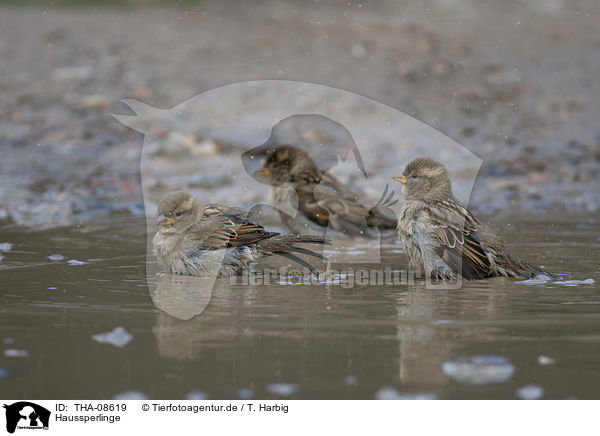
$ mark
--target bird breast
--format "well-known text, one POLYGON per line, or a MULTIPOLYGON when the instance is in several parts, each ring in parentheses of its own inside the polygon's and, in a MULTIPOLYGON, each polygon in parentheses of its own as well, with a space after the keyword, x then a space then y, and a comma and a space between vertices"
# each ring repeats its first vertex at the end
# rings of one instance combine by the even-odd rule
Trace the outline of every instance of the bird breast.
POLYGON ((272 192, 272 196, 273 204, 282 212, 292 217, 296 216, 298 209, 298 196, 295 189, 290 183, 275 187, 272 192))

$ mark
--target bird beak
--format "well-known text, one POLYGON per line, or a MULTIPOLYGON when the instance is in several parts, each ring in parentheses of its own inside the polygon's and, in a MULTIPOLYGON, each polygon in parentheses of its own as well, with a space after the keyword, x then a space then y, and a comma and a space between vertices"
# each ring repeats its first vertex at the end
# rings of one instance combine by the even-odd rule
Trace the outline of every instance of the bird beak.
POLYGON ((173 218, 166 217, 164 214, 162 214, 156 219, 157 225, 159 225, 165 227, 170 225, 174 222, 173 218))
POLYGON ((258 170, 254 173, 254 176, 261 177, 266 177, 270 176, 270 171, 269 169, 265 167, 258 170))
POLYGON ((392 177, 392 179, 403 184, 406 184, 407 182, 407 178, 403 175, 398 176, 392 177))

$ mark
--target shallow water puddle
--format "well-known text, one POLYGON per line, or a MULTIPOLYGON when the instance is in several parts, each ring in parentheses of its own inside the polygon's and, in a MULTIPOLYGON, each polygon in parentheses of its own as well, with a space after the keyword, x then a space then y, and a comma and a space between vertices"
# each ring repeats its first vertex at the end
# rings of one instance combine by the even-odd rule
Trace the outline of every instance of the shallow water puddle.
MULTIPOLYGON (((13 227, 0 228, 2 259, 0 266, 0 385, 6 397, 53 398, 239 398, 243 399, 320 398, 411 399, 484 398, 598 398, 600 391, 600 328, 597 260, 599 248, 596 239, 600 226, 581 218, 586 227, 574 227, 572 217, 561 221, 512 221, 508 240, 513 252, 560 275, 559 279, 508 280, 498 279, 465 283, 458 289, 429 289, 421 282, 397 285, 361 283, 358 268, 371 268, 367 263, 346 271, 347 265, 333 265, 332 274, 300 283, 287 276, 277 277, 266 286, 220 280, 207 296, 195 291, 194 280, 156 278, 156 292, 150 295, 146 280, 145 221, 138 218, 120 218, 94 224, 34 232, 13 227)), ((399 246, 393 239, 384 239, 381 251, 384 265, 397 272, 407 267, 399 246)), ((354 242, 347 255, 361 248, 354 242)))

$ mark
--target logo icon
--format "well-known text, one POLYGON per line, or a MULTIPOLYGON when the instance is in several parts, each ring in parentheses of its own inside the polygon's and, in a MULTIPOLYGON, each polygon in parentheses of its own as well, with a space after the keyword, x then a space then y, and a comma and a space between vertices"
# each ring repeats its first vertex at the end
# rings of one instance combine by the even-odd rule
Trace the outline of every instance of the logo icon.
POLYGON ((2 405, 6 410, 6 428, 9 433, 14 433, 17 428, 22 429, 48 429, 50 416, 51 412, 45 408, 34 403, 25 401, 21 401, 8 405, 2 405))

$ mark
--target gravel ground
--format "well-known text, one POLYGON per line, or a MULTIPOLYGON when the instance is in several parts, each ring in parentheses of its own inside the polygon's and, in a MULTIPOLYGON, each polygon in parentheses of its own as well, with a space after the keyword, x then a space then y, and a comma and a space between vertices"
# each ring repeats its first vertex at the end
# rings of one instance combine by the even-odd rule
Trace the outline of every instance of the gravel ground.
MULTIPOLYGON (((74 224, 119 211, 144 213, 140 172, 143 135, 118 122, 111 113, 131 114, 119 99, 134 98, 159 108, 170 108, 205 91, 234 82, 264 79, 299 80, 344 89, 389 105, 442 132, 483 160, 471 199, 471 207, 479 213, 530 213, 597 212, 600 208, 600 128, 597 123, 600 112, 600 5, 592 1, 479 2, 474 0, 429 0, 420 2, 325 2, 321 3, 203 2, 190 8, 78 9, 0 7, 0 93, 2 100, 0 107, 0 217, 27 226, 74 224)), ((239 158, 241 150, 255 144, 233 144, 200 128, 184 132, 155 132, 166 148, 183 144, 200 151, 196 154, 218 157, 220 164, 239 158)), ((240 197, 233 180, 212 177, 195 179, 196 188, 211 192, 217 200, 240 197)), ((370 144, 369 152, 382 157, 372 163, 375 173, 386 164, 386 142, 370 144)))

